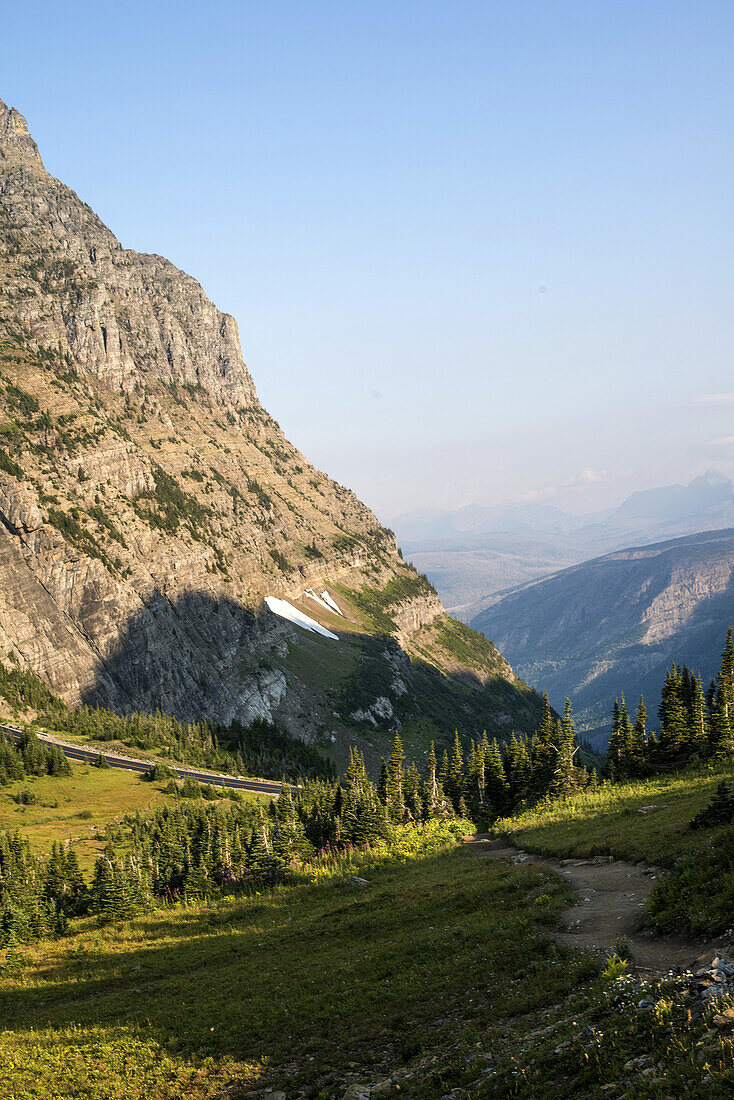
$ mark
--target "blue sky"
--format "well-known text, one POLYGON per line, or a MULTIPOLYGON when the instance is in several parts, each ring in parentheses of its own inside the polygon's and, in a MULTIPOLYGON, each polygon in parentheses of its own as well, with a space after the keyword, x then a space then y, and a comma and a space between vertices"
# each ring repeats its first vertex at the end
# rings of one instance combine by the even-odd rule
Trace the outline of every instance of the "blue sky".
POLYGON ((238 318, 245 356, 264 403, 307 456, 356 491, 385 518, 413 507, 538 498, 580 511, 615 503, 636 488, 685 479, 712 465, 734 475, 732 132, 734 5, 728 2, 552 0, 339 2, 54 4, 30 2, 4 12, 0 98, 24 112, 48 168, 88 201, 127 247, 164 254, 198 278, 215 302, 238 318))

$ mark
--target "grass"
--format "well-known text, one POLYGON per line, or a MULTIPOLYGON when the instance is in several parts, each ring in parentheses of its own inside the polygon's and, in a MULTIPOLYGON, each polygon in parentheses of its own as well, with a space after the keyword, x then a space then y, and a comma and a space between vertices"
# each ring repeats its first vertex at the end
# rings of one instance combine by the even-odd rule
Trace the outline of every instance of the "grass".
MULTIPOLYGON (((701 832, 689 829, 688 823, 711 799, 720 781, 734 776, 734 764, 701 767, 638 782, 610 785, 604 784, 594 790, 579 793, 566 800, 544 804, 498 822, 495 828, 508 834, 517 845, 541 855, 587 858, 597 855, 610 855, 633 862, 641 861, 665 867, 672 866, 678 858, 695 852, 702 844, 701 832)), ((717 835, 717 830, 706 830, 706 838, 717 835)))
POLYGON ((585 967, 572 964, 544 935, 569 899, 568 889, 549 872, 536 867, 517 869, 475 858, 455 845, 455 830, 435 824, 422 830, 406 829, 398 846, 321 862, 314 867, 315 880, 249 899, 159 912, 111 930, 89 923, 72 937, 23 949, 19 962, 13 959, 0 986, 0 1075, 9 1094, 17 1098, 89 1097, 126 1099, 210 1096, 230 1083, 287 1085, 289 1096, 300 1088, 314 1096, 342 1095, 350 1066, 374 1077, 414 1057, 461 1025, 464 1029, 554 1001, 574 987, 585 967), (366 888, 351 885, 346 876, 355 871, 370 881, 366 888), (524 959, 519 981, 517 959, 524 959))
POLYGON ((36 849, 46 855, 54 841, 73 841, 82 869, 88 872, 101 850, 100 837, 107 823, 120 820, 127 812, 154 810, 172 797, 164 793, 164 785, 143 781, 138 774, 116 769, 100 769, 75 763, 70 777, 27 777, 0 788, 0 828, 20 829, 36 849), (25 788, 31 789, 37 800, 33 805, 19 806, 12 798, 25 788))

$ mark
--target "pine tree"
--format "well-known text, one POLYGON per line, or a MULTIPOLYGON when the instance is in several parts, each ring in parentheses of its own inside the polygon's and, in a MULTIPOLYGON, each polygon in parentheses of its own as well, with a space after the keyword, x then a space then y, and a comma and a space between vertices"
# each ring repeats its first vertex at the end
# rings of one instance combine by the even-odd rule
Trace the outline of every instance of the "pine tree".
POLYGON ((414 821, 419 821, 423 815, 423 801, 421 795, 421 778, 415 764, 412 763, 405 774, 404 785, 404 797, 406 813, 409 820, 414 821))
POLYGON ((457 813, 463 792, 464 772, 464 757, 459 738, 458 731, 456 731, 447 779, 443 787, 457 813))
POLYGON ((386 788, 386 794, 385 801, 390 819, 396 822, 403 821, 405 814, 404 783, 403 765, 405 758, 402 742, 399 732, 396 731, 391 754, 387 765, 386 788))
POLYGON ((691 733, 693 745, 702 753, 706 751, 709 733, 705 698, 700 675, 695 678, 693 689, 691 724, 691 733))
POLYGON ((722 655, 722 663, 717 682, 715 701, 712 712, 711 722, 710 749, 711 755, 717 759, 725 759, 734 752, 734 643, 732 639, 732 629, 729 628, 725 645, 722 655))
POLYGON ((532 764, 532 792, 536 798, 545 797, 551 788, 552 784, 557 752, 555 722, 549 701, 547 692, 544 692, 543 712, 540 726, 533 743, 532 764))
POLYGON ((624 773, 625 743, 622 728, 621 710, 619 700, 615 699, 613 707, 611 730, 604 767, 605 774, 612 780, 617 779, 624 773))
POLYGON ((432 740, 430 748, 428 763, 428 770, 423 788, 423 795, 424 813, 427 818, 431 818, 435 816, 437 812, 439 803, 439 791, 437 773, 437 761, 435 749, 435 744, 432 740))
POLYGON ((513 731, 503 762, 508 783, 508 791, 511 810, 517 809, 520 805, 529 796, 532 773, 531 759, 525 741, 518 738, 513 731))
POLYGON ((493 739, 489 746, 485 762, 485 774, 486 778, 485 787, 487 808, 492 817, 501 817, 508 807, 508 786, 501 755, 497 740, 493 739))
POLYGON ((663 688, 663 698, 661 702, 660 713, 662 717, 660 735, 660 749, 669 759, 678 756, 688 749, 690 740, 688 713, 683 692, 683 678, 674 664, 663 688))
POLYGON ((556 756, 550 793, 556 796, 565 796, 577 788, 574 759, 577 750, 575 729, 573 721, 571 701, 567 698, 565 703, 563 720, 556 725, 556 756))
POLYGON ((644 698, 641 694, 634 726, 634 739, 633 756, 637 773, 641 773, 647 754, 647 731, 646 727, 647 715, 646 707, 644 702, 644 698))

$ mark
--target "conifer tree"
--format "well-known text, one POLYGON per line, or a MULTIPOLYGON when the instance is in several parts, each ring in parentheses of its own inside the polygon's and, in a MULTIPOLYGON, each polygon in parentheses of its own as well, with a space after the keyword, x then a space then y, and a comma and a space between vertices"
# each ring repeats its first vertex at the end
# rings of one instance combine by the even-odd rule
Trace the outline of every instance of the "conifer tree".
POLYGON ((408 819, 412 821, 419 821, 423 815, 423 803, 421 795, 421 778, 415 763, 411 763, 405 774, 404 785, 404 794, 405 808, 408 819))
POLYGON ((443 787, 457 813, 459 809, 459 803, 463 793, 464 773, 464 758, 458 733, 456 730, 447 779, 443 787))
POLYGON ((508 792, 511 809, 516 809, 529 795, 532 773, 532 769, 530 757, 525 741, 517 737, 514 730, 506 750, 503 762, 508 783, 508 792))
POLYGON ((432 818, 437 813, 439 802, 439 793, 437 773, 437 761, 435 749, 435 744, 432 740, 429 752, 428 765, 428 769, 423 788, 423 799, 424 811, 427 818, 432 818))
POLYGON ((692 745, 702 753, 707 750, 709 732, 705 698, 700 675, 695 678, 693 688, 691 734, 692 745))
POLYGON ((398 822, 402 821, 405 815, 404 782, 403 766, 405 758, 402 742, 399 732, 395 731, 393 746, 387 767, 385 803, 391 820, 398 822))
POLYGON ((621 711, 619 700, 615 699, 613 707, 611 730, 604 767, 605 774, 612 780, 619 778, 623 773, 625 750, 625 744, 622 729, 621 711))
POLYGON ((502 816, 508 807, 508 785, 497 739, 493 739, 489 746, 485 762, 486 785, 485 786, 487 811, 494 817, 502 816))
POLYGON ((647 731, 646 727, 647 713, 644 698, 641 694, 634 726, 634 748, 633 753, 637 769, 640 770, 644 762, 647 751, 647 731))
POLYGON ((557 752, 555 722, 546 690, 543 701, 543 712, 540 726, 533 743, 532 766, 532 792, 536 797, 541 798, 547 794, 552 785, 554 771, 557 752))
POLYGON ((574 760, 577 749, 575 729, 573 721, 571 701, 567 698, 565 703, 563 720, 556 725, 556 756, 550 793, 557 796, 563 796, 568 794, 577 787, 574 760))

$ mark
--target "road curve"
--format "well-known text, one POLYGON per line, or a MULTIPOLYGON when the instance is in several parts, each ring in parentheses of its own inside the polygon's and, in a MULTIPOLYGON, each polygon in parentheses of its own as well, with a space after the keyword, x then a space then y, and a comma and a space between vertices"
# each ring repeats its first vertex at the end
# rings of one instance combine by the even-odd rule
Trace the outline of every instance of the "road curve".
MULTIPOLYGON (((252 793, 276 797, 280 791, 281 783, 251 778, 244 778, 186 768, 167 762, 162 762, 179 778, 185 779, 189 777, 203 783, 210 783, 216 786, 248 791, 252 793)), ((111 767, 139 773, 149 770, 157 762, 125 757, 116 754, 83 747, 65 742, 54 736, 36 731, 40 740, 58 747, 68 758, 79 762, 92 763, 102 754, 111 767)), ((17 727, 0 723, 0 730, 18 743, 24 731, 17 727)))

